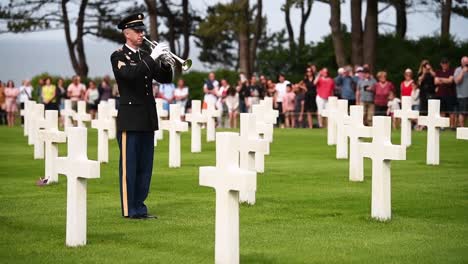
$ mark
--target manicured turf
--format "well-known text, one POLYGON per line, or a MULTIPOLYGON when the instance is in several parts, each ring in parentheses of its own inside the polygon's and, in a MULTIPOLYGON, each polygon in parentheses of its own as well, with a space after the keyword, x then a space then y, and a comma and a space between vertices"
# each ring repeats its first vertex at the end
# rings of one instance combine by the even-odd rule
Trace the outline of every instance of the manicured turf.
MULTIPOLYGON (((413 145, 407 150, 407 161, 392 162, 392 221, 384 223, 370 220, 370 197, 371 191, 370 160, 366 160, 366 177, 363 183, 348 182, 348 161, 335 159, 335 148, 326 145, 326 130, 282 130, 276 129, 270 155, 266 159, 266 173, 258 175, 257 205, 253 206, 242 205, 240 209, 240 263, 468 263, 468 141, 456 140, 454 131, 444 131, 441 137, 441 166, 425 166, 425 132, 413 133, 413 145)), ((150 212, 158 215, 161 219, 152 221, 127 220, 121 217, 118 187, 118 149, 115 141, 110 142, 110 163, 101 165, 101 179, 88 180, 88 245, 80 248, 65 248, 66 178, 61 175, 59 184, 41 188, 35 186, 35 181, 43 174, 44 160, 33 160, 33 147, 29 147, 20 127, 12 129, 0 127, 0 263, 214 263, 214 190, 198 186, 198 166, 215 165, 214 143, 202 143, 203 153, 190 154, 190 137, 187 132, 182 138, 182 169, 168 169, 168 137, 157 146, 151 192, 147 201, 150 212)), ((88 151, 90 159, 96 159, 96 130, 89 129, 88 151)), ((394 142, 399 142, 398 132, 393 134, 394 142)), ((62 155, 66 153, 64 144, 60 151, 62 155)))

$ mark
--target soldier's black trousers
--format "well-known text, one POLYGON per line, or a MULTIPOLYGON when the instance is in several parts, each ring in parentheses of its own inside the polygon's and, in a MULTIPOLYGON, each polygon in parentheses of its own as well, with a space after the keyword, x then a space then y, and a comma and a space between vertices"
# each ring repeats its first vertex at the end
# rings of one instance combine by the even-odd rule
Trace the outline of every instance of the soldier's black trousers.
POLYGON ((117 138, 120 150, 119 179, 120 177, 120 188, 122 215, 131 217, 138 215, 147 214, 147 208, 144 202, 148 195, 152 175, 154 152, 154 132, 118 131, 117 138))

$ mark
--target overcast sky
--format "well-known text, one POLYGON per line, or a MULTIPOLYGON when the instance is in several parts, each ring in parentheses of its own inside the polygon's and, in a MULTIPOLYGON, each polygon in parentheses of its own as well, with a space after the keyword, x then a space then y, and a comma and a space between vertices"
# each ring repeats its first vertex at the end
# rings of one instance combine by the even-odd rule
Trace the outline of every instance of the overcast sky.
MULTIPOLYGON (((0 56, 3 62, 0 66, 0 80, 13 79, 17 84, 20 80, 31 77, 42 72, 47 72, 55 75, 70 76, 74 74, 73 70, 69 61, 69 57, 62 30, 21 34, 0 34, 0 56)), ((85 49, 90 70, 89 75, 93 77, 108 74, 112 75, 109 58, 111 53, 118 48, 118 44, 88 36, 85 40, 85 49)), ((330 33, 329 20, 330 14, 328 5, 316 2, 313 7, 311 15, 306 27, 306 41, 318 41, 324 36, 330 33)), ((433 14, 417 12, 408 15, 408 37, 414 39, 422 36, 433 35, 440 31, 440 19, 433 14)), ((265 0, 264 5, 264 12, 268 20, 268 31, 275 32, 285 28, 284 15, 280 9, 285 0, 265 0)), ((468 40, 468 20, 452 16, 451 32, 458 40, 468 40)), ((190 2, 195 10, 204 14, 207 6, 219 2, 229 2, 229 0, 191 0, 190 2)), ((192 47, 190 56, 194 61, 193 69, 202 70, 208 69, 198 61, 198 51, 192 42, 192 47)), ((389 8, 379 16, 379 20, 390 23, 394 23, 395 15, 393 8, 389 8)), ((350 11, 349 4, 342 4, 342 22, 350 28, 350 11)), ((297 33, 300 19, 297 11, 292 13, 292 23, 297 33)), ((391 32, 394 30, 386 25, 379 28, 380 33, 391 32)), ((7 0, 0 0, 1 4, 7 0)))

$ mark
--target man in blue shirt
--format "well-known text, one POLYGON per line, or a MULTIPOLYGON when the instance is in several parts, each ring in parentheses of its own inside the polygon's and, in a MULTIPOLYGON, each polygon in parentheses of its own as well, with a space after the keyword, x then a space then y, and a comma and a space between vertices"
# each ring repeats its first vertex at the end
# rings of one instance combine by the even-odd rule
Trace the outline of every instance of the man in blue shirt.
POLYGON ((335 84, 340 87, 340 94, 341 94, 340 98, 348 100, 348 105, 355 105, 356 102, 355 91, 356 84, 355 81, 351 75, 351 68, 348 66, 344 68, 343 72, 339 73, 339 74, 335 79, 335 84))

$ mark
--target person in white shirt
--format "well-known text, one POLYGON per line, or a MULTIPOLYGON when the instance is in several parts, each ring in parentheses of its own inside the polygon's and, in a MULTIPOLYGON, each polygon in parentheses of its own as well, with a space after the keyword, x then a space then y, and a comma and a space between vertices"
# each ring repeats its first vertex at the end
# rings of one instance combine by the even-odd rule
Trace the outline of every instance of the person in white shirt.
MULTIPOLYGON (((32 96, 33 88, 29 80, 24 80, 22 83, 22 84, 19 89, 20 91, 18 98, 20 105, 21 109, 24 109, 25 102, 29 100, 32 100, 32 96)), ((24 118, 22 115, 21 119, 21 123, 23 126, 24 122, 24 118)))
POLYGON ((395 96, 394 90, 389 92, 387 107, 387 115, 392 117, 392 123, 393 129, 397 129, 397 127, 399 124, 399 119, 395 118, 394 114, 395 110, 400 110, 400 104, 401 100, 395 96))
POLYGON ((276 87, 275 88, 277 92, 277 104, 279 113, 279 117, 278 124, 280 127, 284 127, 284 117, 282 105, 282 101, 284 96, 287 92, 287 85, 291 83, 285 79, 284 73, 283 75, 281 72, 278 76, 278 83, 276 83, 276 87))
POLYGON ((185 113, 186 105, 188 100, 189 94, 189 88, 185 85, 185 81, 183 79, 179 79, 177 83, 177 87, 174 91, 174 96, 175 104, 176 104, 180 105, 181 110, 181 114, 184 118, 185 115, 185 113))

